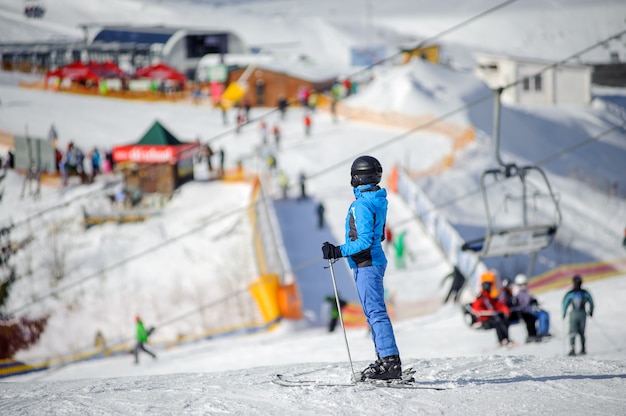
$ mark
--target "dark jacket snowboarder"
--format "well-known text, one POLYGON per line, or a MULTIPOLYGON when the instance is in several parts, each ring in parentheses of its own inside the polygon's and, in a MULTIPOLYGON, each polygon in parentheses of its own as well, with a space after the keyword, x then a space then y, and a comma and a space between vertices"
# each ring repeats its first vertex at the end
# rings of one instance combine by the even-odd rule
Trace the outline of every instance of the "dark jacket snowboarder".
POLYGON ((447 303, 451 296, 454 295, 454 302, 457 303, 461 294, 463 286, 465 285, 466 279, 460 269, 456 266, 454 266, 453 271, 444 277, 444 283, 447 279, 452 278, 452 282, 449 290, 444 300, 444 303, 447 303))
POLYGON ((586 354, 586 341, 585 334, 586 318, 587 314, 592 318, 594 310, 594 303, 591 294, 586 290, 582 288, 582 280, 581 276, 577 275, 572 278, 573 284, 573 288, 567 292, 563 299, 562 306, 562 316, 565 320, 568 308, 572 307, 570 312, 569 325, 570 350, 569 355, 576 355, 575 346, 576 335, 580 335, 581 349, 579 354, 583 355, 586 354))

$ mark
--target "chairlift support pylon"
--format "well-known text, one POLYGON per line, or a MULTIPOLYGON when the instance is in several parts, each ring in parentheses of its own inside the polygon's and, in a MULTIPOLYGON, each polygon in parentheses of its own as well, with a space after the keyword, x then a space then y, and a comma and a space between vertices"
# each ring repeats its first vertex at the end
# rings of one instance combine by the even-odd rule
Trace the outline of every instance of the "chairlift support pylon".
POLYGON ((542 169, 537 166, 518 166, 514 163, 504 163, 500 156, 499 145, 500 113, 502 88, 496 91, 494 107, 494 115, 493 134, 495 159, 500 167, 485 170, 481 177, 481 190, 487 218, 486 237, 466 242, 462 247, 462 250, 476 252, 480 260, 488 257, 505 256, 528 252, 532 257, 526 274, 531 275, 538 252, 551 244, 561 223, 561 214, 560 209, 547 177, 542 169), (494 214, 491 210, 488 197, 489 177, 495 182, 518 178, 521 189, 521 221, 514 226, 501 227, 496 224, 494 214), (528 217, 528 175, 533 172, 537 173, 545 189, 555 215, 551 220, 530 224, 528 217))

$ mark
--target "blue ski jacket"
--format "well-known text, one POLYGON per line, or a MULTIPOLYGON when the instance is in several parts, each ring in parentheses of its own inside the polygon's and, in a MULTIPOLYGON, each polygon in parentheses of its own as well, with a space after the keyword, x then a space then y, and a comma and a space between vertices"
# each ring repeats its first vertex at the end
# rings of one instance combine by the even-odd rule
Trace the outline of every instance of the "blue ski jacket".
POLYGON ((363 267, 388 264, 381 243, 384 239, 384 230, 388 203, 386 190, 376 185, 370 184, 357 187, 353 189, 355 199, 349 208, 345 224, 346 233, 345 238, 346 243, 340 246, 342 255, 348 259, 349 266, 353 269, 363 267))

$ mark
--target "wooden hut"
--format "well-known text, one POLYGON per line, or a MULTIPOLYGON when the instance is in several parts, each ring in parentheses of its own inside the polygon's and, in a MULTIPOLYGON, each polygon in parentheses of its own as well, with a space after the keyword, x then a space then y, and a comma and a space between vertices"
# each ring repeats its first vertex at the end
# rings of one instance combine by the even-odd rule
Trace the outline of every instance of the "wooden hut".
POLYGON ((150 128, 137 143, 113 148, 113 161, 119 165, 124 173, 125 182, 127 187, 138 188, 144 193, 152 193, 171 194, 177 187, 193 178, 193 158, 200 154, 201 147, 199 143, 182 142, 178 139, 156 120, 150 128))

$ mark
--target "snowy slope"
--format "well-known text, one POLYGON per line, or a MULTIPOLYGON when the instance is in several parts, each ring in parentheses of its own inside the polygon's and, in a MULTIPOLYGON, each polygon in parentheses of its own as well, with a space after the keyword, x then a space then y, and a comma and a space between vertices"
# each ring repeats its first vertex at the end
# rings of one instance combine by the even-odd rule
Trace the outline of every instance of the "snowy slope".
MULTIPOLYGON (((382 414, 624 414, 624 372, 626 332, 616 317, 623 316, 626 276, 585 284, 596 300, 597 311, 588 323, 588 357, 565 357, 565 328, 559 311, 563 290, 542 294, 538 298, 552 316, 551 341, 508 349, 495 348, 495 333, 469 330, 463 322, 457 305, 447 305, 436 312, 394 324, 404 364, 416 368, 419 381, 450 387, 450 391, 405 391, 362 387, 284 388, 270 383, 275 373, 348 381, 351 371, 342 333, 327 334, 321 326, 303 329, 301 323, 285 322, 274 332, 206 341, 158 351, 157 362, 142 355, 140 365, 133 365, 130 355, 92 361, 4 380, 0 392, 0 411, 4 414, 382 414)), ((36 348, 22 355, 60 354, 90 344, 98 326, 111 340, 133 337, 133 314, 140 313, 148 324, 159 324, 213 298, 213 279, 220 277, 226 263, 247 261, 234 255, 249 240, 245 225, 229 216, 204 228, 201 234, 169 247, 167 257, 157 251, 44 304, 55 313, 50 331, 36 348), (87 294, 93 284, 103 295, 87 294), (107 300, 116 305, 107 310, 107 300)), ((210 139, 228 130, 217 111, 185 104, 137 103, 18 89, 11 75, 1 77, 0 130, 45 136, 51 123, 57 126, 62 147, 72 140, 85 148, 134 142, 156 118, 184 140, 210 139)), ((347 172, 352 158, 369 149, 387 167, 408 162, 414 170, 428 169, 447 155, 453 145, 448 137, 426 132, 384 144, 406 130, 343 120, 335 125, 325 112, 315 114, 312 138, 304 138, 300 109, 292 109, 282 125, 284 140, 277 154, 278 164, 294 181, 300 171, 312 176, 307 185, 311 197, 325 203, 329 232, 340 242, 346 209, 352 199, 347 172)), ((186 184, 162 215, 141 225, 97 227, 86 232, 79 231, 80 209, 74 205, 47 218, 29 221, 28 229, 41 233, 55 221, 67 221, 76 245, 68 266, 81 269, 73 278, 83 277, 144 247, 192 229, 246 202, 247 187, 214 183, 186 184)), ((145 3, 118 0, 113 8, 100 3, 64 0, 65 14, 50 7, 50 21, 73 27, 79 21, 122 19, 140 9, 142 21, 187 18, 189 22, 235 17, 251 32, 260 29, 259 39, 270 39, 266 16, 276 8, 293 13, 281 16, 294 38, 308 38, 295 21, 318 14, 346 18, 345 10, 360 11, 363 2, 289 2, 246 2, 201 15, 195 5, 179 2, 174 10, 167 1, 145 3)), ((604 198, 595 185, 567 175, 561 163, 551 166, 550 177, 563 202, 570 239, 591 259, 620 256, 624 203, 604 198)), ((398 230, 407 230, 407 244, 416 256, 407 269, 398 271, 391 260, 385 283, 401 302, 440 303, 446 289, 439 282, 450 266, 400 199, 392 195, 388 222, 398 230)), ((598 110, 540 111, 512 109, 507 117, 538 133, 552 125, 550 148, 514 140, 504 155, 533 162, 568 146, 568 141, 601 131, 605 125, 598 110)), ((440 111, 464 101, 465 92, 481 91, 472 79, 458 80, 429 68, 398 70, 397 84, 386 80, 401 110, 419 115, 422 106, 440 111), (423 76, 446 87, 445 94, 439 89, 429 104, 424 88, 409 89, 423 76)), ((479 138, 447 173, 422 183, 436 201, 440 194, 455 198, 474 188, 475 177, 492 159, 488 140, 479 138)), ((42 200, 19 199, 23 178, 9 175, 0 209, 0 219, 18 221, 95 188, 72 187, 67 190, 44 186, 42 200)), ((241 159, 246 169, 255 170, 263 164, 256 151, 260 141, 254 124, 237 136, 229 133, 213 143, 226 150, 228 167, 241 159)), ((567 163, 587 168, 594 163, 585 156, 602 157, 600 177, 625 177, 615 167, 623 145, 623 133, 569 156, 567 163)), ((347 333, 354 368, 359 371, 374 358, 370 336, 360 328, 347 333)), ((9 309, 18 307, 40 287, 46 270, 42 267, 14 287, 16 296, 9 309)), ((449 217, 460 222, 480 223, 480 211, 465 201, 448 208, 449 217)), ((321 285, 328 285, 329 276, 318 250, 310 249, 300 257, 316 272, 321 285)), ((490 105, 480 111, 466 113, 458 122, 470 121, 489 133, 490 105)), ((168 338, 189 327, 183 322, 158 329, 154 338, 168 338)), ((415 12, 415 2, 393 0, 384 4, 405 15, 415 12)), ((456 2, 459 12, 476 12, 495 2, 456 2)), ((370 96, 365 105, 374 108, 381 98, 374 85, 359 98, 370 96)), ((512 338, 521 343, 526 333, 520 325, 512 327, 512 338)), ((302 236, 312 248, 322 243, 314 232, 302 236)), ((40 261, 45 258, 45 240, 31 254, 40 261)), ((1 10, 16 9, 15 4, 2 0, 1 10)), ((257 109, 253 116, 264 114, 266 109, 257 109)), ((433 5, 433 14, 444 12, 433 5)), ((551 9, 564 2, 550 2, 551 9)))
MULTIPOLYGON (((364 386, 287 388, 274 385, 271 381, 277 373, 327 382, 349 382, 351 371, 341 333, 329 335, 321 329, 295 332, 283 331, 234 339, 223 339, 160 352, 157 362, 143 355, 139 366, 132 365, 132 357, 121 357, 73 365, 53 372, 6 379, 0 391, 0 407, 6 414, 224 414, 250 414, 269 415, 281 412, 298 415, 406 414, 449 415, 553 414, 557 415, 624 414, 626 400, 623 396, 626 334, 614 318, 624 310, 617 298, 626 290, 626 277, 585 285, 599 302, 597 313, 588 324, 589 357, 563 357, 565 346, 557 311, 561 293, 545 294, 539 298, 544 305, 551 305, 555 337, 547 343, 524 345, 511 349, 495 349, 495 334, 468 330, 459 318, 456 308, 449 305, 434 315, 396 324, 396 331, 405 366, 413 366, 422 384, 450 388, 446 391, 380 389, 364 386)), ((371 360, 371 342, 362 330, 347 332, 355 368, 357 372, 371 360)), ((520 326, 512 327, 513 338, 521 341, 524 331, 520 326)))

